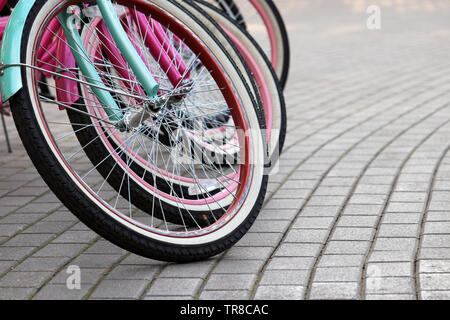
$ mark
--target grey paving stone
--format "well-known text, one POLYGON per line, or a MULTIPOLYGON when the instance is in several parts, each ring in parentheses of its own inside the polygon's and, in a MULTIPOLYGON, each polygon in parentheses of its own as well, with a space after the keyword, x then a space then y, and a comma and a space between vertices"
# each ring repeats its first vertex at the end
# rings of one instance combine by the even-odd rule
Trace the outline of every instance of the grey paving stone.
POLYGON ((61 206, 61 204, 59 203, 35 203, 33 202, 17 210, 18 213, 40 213, 44 212, 47 213, 52 211, 55 210, 61 206))
POLYGON ((450 232, 450 222, 445 222, 439 221, 441 222, 427 222, 425 225, 423 233, 426 234, 449 234, 450 232))
POLYGON ((335 217, 335 215, 339 212, 340 208, 340 206, 308 206, 304 208, 303 208, 301 212, 301 216, 304 217, 335 217))
POLYGON ((33 292, 35 288, 14 288, 10 287, 12 288, 1 288, 0 293, 0 300, 24 300, 28 298, 33 292))
POLYGON ((419 229, 419 225, 402 224, 382 224, 380 227, 378 235, 380 237, 394 237, 392 238, 399 237, 417 237, 418 229, 419 229))
POLYGON ((356 204, 373 205, 377 205, 384 204, 385 201, 387 197, 387 195, 380 195, 360 194, 353 194, 349 201, 350 204, 356 204))
POLYGON ((382 223, 385 224, 413 224, 417 225, 421 223, 422 215, 421 213, 391 213, 387 212, 383 217, 382 223))
POLYGON ((4 225, 0 225, 0 236, 5 238, 7 239, 11 237, 22 230, 27 226, 23 224, 6 224, 4 225))
POLYGON ((423 248, 441 248, 450 247, 450 234, 443 234, 435 235, 431 234, 433 235, 425 235, 423 236, 422 245, 423 248))
POLYGON ((314 262, 314 257, 273 257, 270 261, 267 266, 267 270, 306 270, 312 267, 314 262))
POLYGON ((32 253, 35 248, 33 247, 8 247, 2 246, 4 247, 0 247, 0 260, 11 261, 9 260, 16 261, 20 260, 24 258, 28 255, 32 253))
POLYGON ((308 203, 308 204, 312 206, 338 206, 342 205, 345 199, 345 196, 337 196, 333 195, 331 196, 313 195, 308 203))
POLYGON ((429 210, 438 211, 445 210, 449 210, 450 206, 450 201, 431 201, 431 202, 429 206, 429 210))
MULTIPOLYGON (((170 264, 164 267, 164 268, 159 275, 159 278, 165 277, 172 278, 206 278, 206 277, 213 267, 214 261, 210 260, 209 261, 199 262, 187 264, 170 264)), ((154 265, 153 268, 161 268, 157 265, 154 265)), ((247 261, 244 263, 252 263, 247 261)), ((236 261, 241 261, 240 259, 236 261)))
POLYGON ((341 216, 339 220, 337 225, 341 227, 375 227, 375 226, 377 222, 377 217, 375 216, 357 216, 343 215, 345 216, 341 216))
POLYGON ((161 278, 157 278, 151 286, 149 290, 146 294, 146 296, 163 296, 161 295, 170 296, 183 295, 194 296, 202 282, 202 279, 192 279, 188 278, 186 279, 177 279, 161 278))
POLYGON ((87 254, 103 254, 118 255, 122 255, 122 256, 126 254, 126 250, 120 248, 109 242, 102 240, 104 241, 99 241, 95 243, 91 246, 84 252, 87 254))
POLYGON ((374 246, 374 249, 378 251, 398 251, 409 252, 409 251, 414 249, 416 245, 416 239, 414 238, 384 238, 380 237, 376 239, 376 242, 374 246))
POLYGON ((23 272, 11 271, 4 276, 0 281, 0 288, 37 288, 52 276, 52 272, 23 272))
POLYGON ((364 297, 368 300, 416 300, 416 296, 412 294, 369 294, 364 297))
POLYGON ((74 257, 80 253, 86 246, 85 244, 68 244, 64 243, 56 244, 51 243, 40 249, 40 250, 33 254, 34 257, 74 257))
POLYGON ((387 212, 423 212, 424 206, 424 202, 416 202, 412 203, 400 202, 390 202, 387 208, 387 212))
POLYGON ((349 191, 345 188, 341 187, 325 186, 319 186, 315 192, 316 195, 329 196, 347 196, 349 191))
POLYGON ((23 233, 30 234, 48 233, 52 233, 56 234, 61 232, 63 231, 72 225, 72 222, 66 221, 60 221, 56 222, 48 221, 42 221, 33 225, 26 229, 23 233))
POLYGON ((281 272, 278 270, 267 270, 261 277, 259 285, 289 285, 302 286, 306 286, 307 284, 309 273, 307 270, 284 270, 281 272))
POLYGON ((258 216, 258 220, 263 221, 268 220, 272 221, 273 220, 279 220, 286 221, 290 222, 297 214, 298 210, 295 209, 281 210, 266 209, 264 208, 260 213, 258 216))
POLYGON ((419 276, 420 282, 420 286, 421 290, 435 291, 438 290, 450 291, 450 274, 436 273, 438 274, 422 274, 419 276))
POLYGON ((310 189, 293 189, 281 188, 275 195, 274 193, 273 199, 306 199, 310 193, 310 189))
POLYGON ((208 280, 205 286, 205 290, 249 290, 253 287, 255 279, 256 279, 256 275, 248 274, 212 274, 208 280))
POLYGON ((379 194, 383 195, 388 194, 390 187, 389 185, 385 185, 367 184, 369 185, 362 184, 358 184, 358 185, 355 190, 355 194, 379 194))
POLYGON ((358 282, 361 277, 361 272, 359 267, 324 267, 320 266, 316 269, 313 281, 316 282, 358 282))
POLYGON ((284 241, 286 243, 324 243, 328 235, 328 230, 305 229, 292 229, 288 231, 288 232, 286 237, 284 241))
POLYGON ((354 181, 354 178, 334 177, 328 177, 321 183, 325 186, 341 186, 343 187, 347 186, 351 186, 354 181))
POLYGON ((105 268, 111 266, 119 260, 121 256, 105 254, 83 254, 71 261, 71 265, 78 265, 81 269, 86 268, 86 269, 105 268))
MULTIPOLYGON (((99 279, 103 276, 107 274, 107 268, 99 268, 95 269, 91 268, 92 269, 86 268, 80 268, 80 281, 82 289, 85 288, 89 288, 93 285, 96 284, 99 279)), ((66 286, 67 282, 73 274, 68 267, 70 266, 74 266, 73 264, 69 264, 69 265, 56 274, 49 282, 49 286, 50 285, 60 284, 66 286)))
POLYGON ((268 247, 258 247, 254 248, 240 247, 234 247, 226 252, 224 259, 231 260, 264 260, 268 259, 270 255, 274 248, 268 247))
POLYGON ((366 270, 368 277, 412 277, 414 272, 413 269, 413 264, 409 262, 395 262, 393 263, 371 263, 367 266, 367 270, 366 270))
POLYGON ((260 232, 262 233, 248 233, 243 236, 234 246, 247 247, 275 247, 281 239, 283 235, 280 233, 266 233, 260 232))
POLYGON ((28 247, 33 246, 38 247, 45 244, 47 242, 54 238, 56 236, 53 234, 19 234, 9 240, 5 243, 4 242, 3 246, 8 247, 28 247))
POLYGON ((71 231, 69 230, 60 235, 58 238, 53 241, 53 243, 89 243, 99 237, 99 236, 92 231, 71 231))
POLYGON ((44 216, 43 214, 31 214, 27 213, 27 214, 14 213, 2 219, 1 222, 3 225, 12 224, 25 224, 25 225, 33 223, 44 216))
POLYGON ((0 259, 0 274, 2 274, 6 272, 11 270, 12 268, 16 263, 15 261, 1 261, 0 259))
POLYGON ((264 261, 260 260, 246 260, 248 261, 242 260, 221 260, 214 269, 214 274, 257 274, 264 265, 264 261))
POLYGON ((275 220, 257 220, 253 225, 249 231, 251 233, 257 233, 261 232, 276 233, 276 232, 280 233, 284 233, 288 227, 290 223, 289 221, 275 220))
POLYGON ((153 266, 147 266, 135 265, 137 266, 129 265, 119 265, 112 270, 107 276, 106 279, 111 280, 144 280, 151 281, 155 275, 159 272, 160 268, 153 266))
POLYGON ((53 272, 64 265, 70 258, 64 257, 57 258, 39 257, 30 257, 25 260, 14 269, 16 271, 23 271, 27 272, 32 271, 46 271, 53 272))
POLYGON ((4 217, 16 211, 18 207, 18 206, 14 207, 0 207, 0 217, 4 217))
POLYGON ((302 202, 298 199, 273 199, 268 202, 265 206, 265 208, 270 209, 278 209, 276 210, 283 209, 300 209, 302 202))
POLYGON ((77 218, 71 213, 67 211, 61 210, 57 210, 59 211, 56 211, 46 218, 47 221, 74 221, 72 222, 78 221, 78 218, 77 218))
POLYGON ((40 197, 33 201, 36 203, 56 203, 61 205, 61 203, 59 199, 52 193, 48 193, 40 197))
POLYGON ((312 188, 316 185, 316 181, 314 180, 290 180, 285 183, 285 187, 291 189, 299 189, 312 188))
POLYGON ((224 291, 216 290, 204 290, 201 294, 199 298, 199 300, 224 300, 228 301, 233 300, 246 300, 249 298, 250 292, 247 290, 222 290, 224 291))
POLYGON ((358 267, 362 265, 364 259, 364 255, 346 254, 326 254, 321 256, 319 263, 320 268, 321 267, 358 267))
POLYGON ((370 205, 352 204, 348 204, 345 209, 344 214, 349 215, 361 215, 378 216, 382 210, 382 206, 380 205, 370 205))
POLYGON ((103 280, 94 291, 90 297, 93 298, 105 298, 128 299, 138 299, 143 291, 144 291, 149 281, 143 280, 119 280, 115 279, 113 280, 103 280))
POLYGON ((332 240, 357 240, 366 241, 371 240, 372 236, 375 231, 373 228, 357 227, 337 227, 334 231, 332 236, 332 240))
POLYGON ((162 267, 167 265, 167 263, 150 259, 133 254, 130 254, 119 263, 122 265, 134 265, 153 266, 157 266, 162 267))
POLYGON ((20 196, 18 197, 7 196, 0 199, 0 206, 3 207, 15 207, 22 206, 33 200, 33 197, 20 196))
POLYGON ((419 271, 422 273, 450 273, 450 260, 421 260, 419 263, 419 271))
POLYGON ((320 244, 307 244, 301 243, 303 244, 289 243, 283 243, 276 251, 274 256, 279 257, 315 257, 319 252, 320 248, 320 244))
POLYGON ((336 241, 334 240, 329 242, 325 253, 328 254, 362 254, 366 252, 370 245, 368 241, 336 241))
POLYGON ((179 295, 181 296, 147 296, 142 299, 144 300, 194 300, 194 298, 190 296, 183 296, 179 295))
POLYGON ((255 300, 299 300, 303 298, 304 294, 305 288, 301 286, 259 286, 256 292, 255 296, 255 300))
POLYGON ((450 248, 421 248, 420 251, 419 255, 419 259, 450 259, 450 248))
POLYGON ((420 294, 421 295, 421 299, 426 300, 449 300, 450 298, 450 291, 421 291, 420 294))
POLYGON ((89 291, 89 286, 80 285, 80 289, 68 289, 67 285, 63 284, 51 284, 45 286, 34 295, 33 300, 81 300, 89 291))
POLYGON ((427 193, 425 192, 394 192, 391 197, 391 201, 396 202, 425 202, 427 198, 427 193))
POLYGON ((344 282, 334 283, 328 282, 326 283, 313 283, 311 289, 310 295, 310 299, 319 300, 328 299, 326 300, 337 299, 341 300, 358 299, 358 283, 354 282, 344 282))
POLYGON ((414 294, 414 279, 409 277, 371 277, 366 279, 366 293, 369 294, 414 294))
POLYGON ((447 211, 428 211, 427 216, 427 222, 430 221, 450 221, 450 213, 447 211))
POLYGON ((293 226, 294 229, 329 229, 334 218, 332 217, 306 217, 300 216, 296 221, 293 226))

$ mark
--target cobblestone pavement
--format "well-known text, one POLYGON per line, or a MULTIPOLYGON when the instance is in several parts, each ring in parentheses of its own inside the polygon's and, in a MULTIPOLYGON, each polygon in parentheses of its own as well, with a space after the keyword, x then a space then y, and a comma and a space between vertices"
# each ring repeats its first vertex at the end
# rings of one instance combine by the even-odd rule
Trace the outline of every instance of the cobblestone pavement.
POLYGON ((288 105, 289 130, 279 174, 272 176, 266 204, 253 228, 237 245, 224 254, 205 262, 185 265, 167 264, 141 258, 113 246, 90 231, 67 211, 48 189, 33 167, 21 146, 11 120, 7 119, 14 150, 14 154, 7 154, 3 135, 0 142, 0 299, 181 299, 425 299, 450 298, 450 77, 450 2, 446 0, 332 0, 278 0, 288 25, 293 48, 291 77, 286 93, 288 105), (366 8, 371 4, 380 4, 382 12, 382 30, 368 30, 366 8), (81 267, 81 290, 68 290, 66 283, 73 265, 81 267))

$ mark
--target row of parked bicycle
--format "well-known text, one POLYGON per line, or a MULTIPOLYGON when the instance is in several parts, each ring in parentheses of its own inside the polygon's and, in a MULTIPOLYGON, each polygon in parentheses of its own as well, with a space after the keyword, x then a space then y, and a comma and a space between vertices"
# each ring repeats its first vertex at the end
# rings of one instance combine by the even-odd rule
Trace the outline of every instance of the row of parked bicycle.
POLYGON ((7 114, 10 107, 19 135, 33 163, 52 191, 80 220, 104 238, 127 250, 146 257, 166 261, 185 262, 205 259, 229 248, 242 238, 254 222, 264 202, 269 173, 282 150, 286 132, 286 116, 283 92, 289 72, 289 44, 285 24, 272 0, 14 0, 0 0, 2 45, 0 53, 0 85, 2 97, 2 113, 7 114))

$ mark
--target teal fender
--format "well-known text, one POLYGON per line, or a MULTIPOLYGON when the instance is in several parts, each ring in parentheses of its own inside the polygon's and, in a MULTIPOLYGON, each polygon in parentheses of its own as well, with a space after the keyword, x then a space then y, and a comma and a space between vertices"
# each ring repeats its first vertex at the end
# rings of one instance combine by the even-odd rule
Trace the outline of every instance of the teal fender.
POLYGON ((0 51, 0 62, 5 66, 4 71, 0 76, 0 88, 3 102, 8 100, 22 88, 21 68, 18 66, 14 66, 8 67, 8 65, 15 64, 19 64, 21 61, 21 52, 20 52, 22 36, 25 23, 31 9, 36 1, 37 0, 21 0, 15 8, 8 22, 2 41, 2 45, 0 51))

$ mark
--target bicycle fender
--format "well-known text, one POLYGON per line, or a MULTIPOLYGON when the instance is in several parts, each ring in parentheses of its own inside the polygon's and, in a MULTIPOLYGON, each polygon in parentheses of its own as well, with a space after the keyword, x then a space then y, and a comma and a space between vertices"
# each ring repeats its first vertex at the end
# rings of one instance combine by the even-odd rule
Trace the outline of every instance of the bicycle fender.
POLYGON ((8 66, 8 65, 21 63, 21 43, 25 22, 36 0, 20 0, 11 15, 5 30, 0 51, 0 61, 4 68, 0 75, 0 88, 3 102, 8 100, 22 88, 22 79, 20 66, 8 66))

